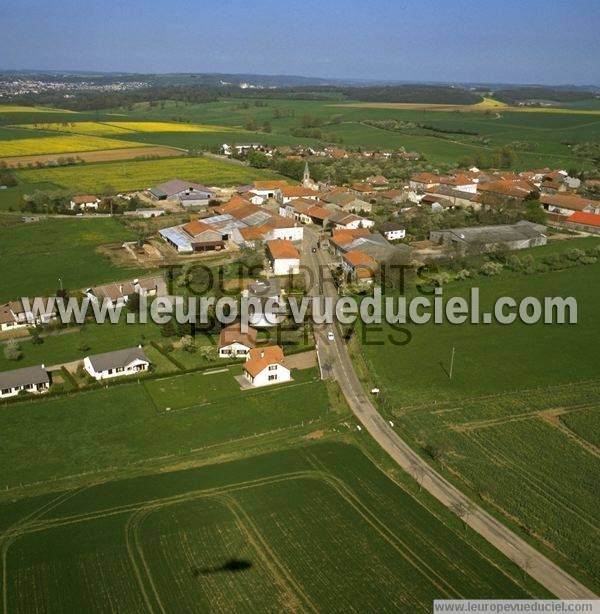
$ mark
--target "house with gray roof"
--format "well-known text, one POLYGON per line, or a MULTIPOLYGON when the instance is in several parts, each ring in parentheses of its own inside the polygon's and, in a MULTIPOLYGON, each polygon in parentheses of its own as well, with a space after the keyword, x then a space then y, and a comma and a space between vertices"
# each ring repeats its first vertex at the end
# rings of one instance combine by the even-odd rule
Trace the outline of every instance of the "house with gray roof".
POLYGON ((109 352, 89 356, 84 359, 84 368, 86 372, 98 381, 118 377, 129 376, 148 371, 150 363, 141 346, 109 352))
POLYGON ((40 365, 8 371, 0 372, 0 399, 2 399, 16 396, 24 391, 33 394, 39 394, 48 392, 51 382, 50 375, 43 365, 40 365))

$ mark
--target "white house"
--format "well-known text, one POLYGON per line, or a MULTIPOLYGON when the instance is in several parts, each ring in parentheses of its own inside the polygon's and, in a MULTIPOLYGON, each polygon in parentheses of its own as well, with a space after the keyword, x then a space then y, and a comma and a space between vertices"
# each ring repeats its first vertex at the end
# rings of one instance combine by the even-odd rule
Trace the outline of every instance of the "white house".
POLYGON ((47 299, 34 299, 30 306, 35 310, 35 314, 31 309, 27 310, 21 300, 13 301, 0 306, 0 332, 3 332, 25 327, 36 326, 42 324, 46 324, 56 317, 56 311, 54 305, 47 299))
POLYGON ((73 210, 77 209, 84 210, 98 210, 101 200, 94 195, 76 195, 78 196, 73 196, 70 202, 70 209, 73 210))
POLYGON ((221 331, 219 339, 219 358, 230 358, 247 357, 251 349, 255 347, 257 334, 256 329, 249 327, 246 332, 242 332, 241 325, 237 323, 224 328, 221 331))
POLYGON ((267 253, 274 275, 279 275, 298 274, 300 271, 300 256, 298 251, 291 241, 285 240, 278 239, 267 241, 267 253))
POLYGON ((253 182, 251 190, 253 193, 266 199, 275 199, 279 202, 283 201, 282 200, 281 190, 284 186, 288 186, 287 181, 281 180, 270 181, 257 181, 253 182))
POLYGON ((7 398, 17 396, 20 392, 24 391, 28 393, 37 394, 48 392, 50 385, 50 377, 43 364, 37 366, 29 367, 10 371, 0 372, 0 398, 7 398))
POLYGON ((281 346, 268 346, 263 348, 255 348, 251 349, 248 355, 247 360, 243 367, 244 376, 252 386, 257 387, 287 382, 291 380, 291 372, 284 364, 284 355, 281 346))
POLYGON ((294 200, 299 198, 316 201, 318 200, 320 195, 318 191, 302 186, 283 186, 281 189, 281 201, 284 205, 294 200))
POLYGON ((406 234, 406 231, 404 227, 398 223, 393 221, 388 221, 381 224, 380 229, 381 234, 389 241, 399 240, 405 238, 406 234))
POLYGON ((84 367, 87 372, 97 380, 133 375, 137 373, 148 371, 150 362, 140 346, 136 347, 86 357, 84 360, 84 367))
POLYGON ((128 301, 130 295, 136 293, 142 296, 148 297, 165 296, 167 290, 165 281, 161 276, 136 279, 129 281, 125 281, 115 282, 91 288, 85 290, 86 297, 91 301, 99 304, 103 303, 110 307, 124 306, 128 301))
POLYGON ((354 230, 360 228, 370 228, 374 226, 375 222, 367 218, 362 217, 352 213, 348 213, 333 211, 329 219, 334 223, 336 229, 345 229, 354 230))
POLYGON ((261 328, 272 327, 282 322, 285 306, 282 297, 280 280, 277 278, 271 278, 266 280, 258 280, 249 284, 248 288, 242 292, 242 296, 249 299, 254 299, 254 302, 258 301, 259 307, 255 311, 251 309, 248 318, 248 322, 252 327, 261 328))

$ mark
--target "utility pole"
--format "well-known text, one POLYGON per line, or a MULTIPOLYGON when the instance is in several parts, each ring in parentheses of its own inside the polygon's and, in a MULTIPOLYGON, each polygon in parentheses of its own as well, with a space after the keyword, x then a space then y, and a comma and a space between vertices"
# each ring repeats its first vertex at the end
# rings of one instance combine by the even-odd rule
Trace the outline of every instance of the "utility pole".
POLYGON ((59 276, 58 280, 60 288, 61 294, 63 290, 63 284, 61 276, 60 278, 59 276))
POLYGON ((450 366, 449 375, 449 379, 451 380, 453 376, 454 365, 455 353, 455 347, 452 347, 451 359, 450 366))

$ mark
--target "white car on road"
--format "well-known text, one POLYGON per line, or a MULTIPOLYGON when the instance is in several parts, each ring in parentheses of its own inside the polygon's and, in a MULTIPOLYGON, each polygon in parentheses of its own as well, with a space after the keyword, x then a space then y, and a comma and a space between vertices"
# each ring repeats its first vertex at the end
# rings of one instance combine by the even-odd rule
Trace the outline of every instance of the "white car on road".
POLYGON ((334 335, 333 331, 329 330, 327 334, 327 338, 329 342, 333 342, 334 340, 334 335))

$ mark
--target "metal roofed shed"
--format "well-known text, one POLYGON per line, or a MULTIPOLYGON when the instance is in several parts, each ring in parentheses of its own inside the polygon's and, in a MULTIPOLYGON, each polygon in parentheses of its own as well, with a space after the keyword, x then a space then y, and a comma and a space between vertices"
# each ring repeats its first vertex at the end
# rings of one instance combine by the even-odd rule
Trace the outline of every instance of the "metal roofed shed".
POLYGON ((179 227, 171 227, 159 230, 160 236, 168 243, 175 247, 179 253, 193 253, 193 248, 191 244, 190 237, 181 231, 179 227))
POLYGON ((508 249, 512 250, 528 248, 547 244, 546 228, 544 225, 536 224, 523 220, 511 225, 503 225, 457 228, 431 231, 429 237, 432 242, 444 245, 454 245, 464 249, 472 248, 481 251, 492 251, 496 249, 508 249))

